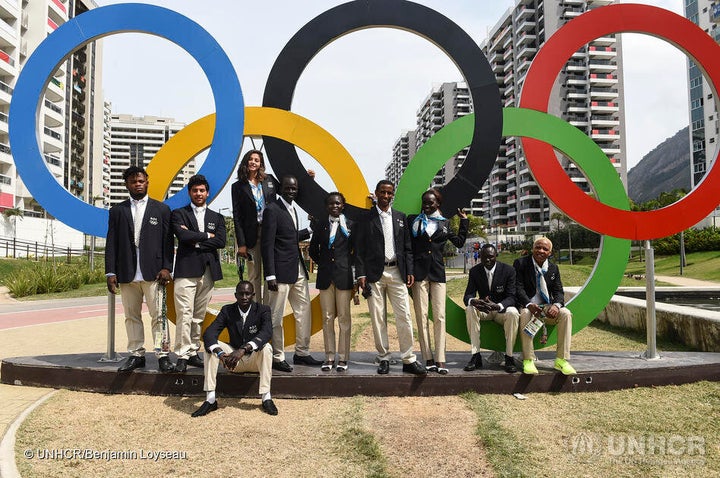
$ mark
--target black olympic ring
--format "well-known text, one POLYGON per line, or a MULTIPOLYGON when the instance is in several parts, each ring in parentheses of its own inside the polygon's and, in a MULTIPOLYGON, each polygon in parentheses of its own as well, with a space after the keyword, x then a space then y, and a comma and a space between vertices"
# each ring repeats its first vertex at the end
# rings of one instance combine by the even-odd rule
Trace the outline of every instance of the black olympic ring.
MULTIPOLYGON (((263 106, 290 111, 294 92, 301 74, 315 55, 323 48, 341 36, 364 28, 383 27, 398 28, 418 35, 433 43, 446 53, 459 69, 467 84, 475 111, 474 130, 467 157, 455 176, 442 190, 444 198, 442 208, 443 216, 450 217, 456 213, 457 208, 464 207, 475 197, 492 170, 498 153, 502 134, 502 108, 499 88, 489 62, 479 47, 466 32, 450 19, 427 7, 403 0, 357 0, 333 8, 319 15, 302 27, 288 42, 278 56, 270 72, 264 93, 263 106)), ((262 136, 269 161, 279 176, 290 174, 296 176, 303 194, 300 206, 311 214, 319 216, 325 211, 324 200, 328 193, 309 177, 292 144, 276 138, 262 136)), ((348 204, 344 212, 350 217, 356 217, 363 210, 348 204)))

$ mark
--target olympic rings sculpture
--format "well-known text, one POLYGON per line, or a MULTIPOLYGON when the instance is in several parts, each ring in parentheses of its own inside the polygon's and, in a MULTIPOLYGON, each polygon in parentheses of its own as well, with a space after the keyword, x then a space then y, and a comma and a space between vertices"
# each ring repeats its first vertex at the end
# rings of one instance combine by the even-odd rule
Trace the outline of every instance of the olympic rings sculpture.
MULTIPOLYGON (((97 8, 71 19, 46 38, 31 55, 17 81, 10 108, 10 141, 19 175, 36 200, 59 220, 85 233, 104 237, 108 223, 107 211, 79 201, 55 181, 45 166, 36 132, 40 100, 55 69, 75 50, 94 40, 114 33, 132 31, 157 35, 178 44, 197 60, 210 82, 217 112, 190 124, 167 142, 147 167, 153 178, 149 192, 152 197, 162 198, 177 172, 198 153, 210 147, 207 159, 199 171, 209 179, 212 200, 230 178, 242 146, 242 135, 262 135, 271 165, 276 173, 297 175, 301 187, 311 192, 300 206, 312 214, 321 216, 326 192, 308 177, 293 147, 297 146, 316 158, 348 199, 347 215, 352 216, 368 204, 365 198, 368 189, 354 160, 340 143, 321 127, 290 111, 297 81, 311 59, 335 39, 359 29, 378 27, 400 28, 428 39, 449 55, 461 71, 469 87, 476 114, 466 116, 442 128, 415 154, 399 183, 394 207, 408 214, 420 210, 420 196, 438 170, 452 155, 469 146, 468 156, 459 172, 444 190, 443 213, 449 217, 473 198, 491 172, 502 136, 520 136, 530 170, 543 191, 565 213, 580 224, 603 235, 599 255, 591 277, 568 305, 574 314, 573 333, 583 328, 603 309, 618 286, 628 259, 630 240, 652 239, 673 234, 697 223, 720 202, 715 191, 720 172, 714 160, 704 180, 683 199, 666 208, 649 212, 630 212, 628 198, 616 172, 605 155, 589 137, 562 120, 546 113, 551 89, 558 72, 573 53, 592 39, 614 33, 631 32, 655 35, 681 49, 699 65, 714 88, 720 76, 720 46, 698 26, 683 17, 654 6, 619 4, 596 8, 568 22, 546 41, 530 66, 522 90, 520 108, 501 108, 499 91, 489 63, 475 42, 456 24, 438 12, 405 0, 356 0, 331 9, 311 20, 289 40, 274 64, 266 84, 262 107, 245 107, 240 82, 226 54, 209 33, 193 21, 169 9, 141 4, 121 4, 97 8), (582 170, 594 188, 597 200, 587 195, 569 179, 555 157, 553 148, 562 152, 582 170)), ((468 342, 463 309, 448 298, 447 331, 454 336, 468 342)), ((482 345, 499 351, 504 345, 503 330, 493 322, 482 328, 482 345)), ((173 209, 189 203, 188 193, 182 191, 165 201, 173 209)), ((313 301, 313 333, 321 329, 318 299, 313 301)), ((284 318, 288 341, 293 335, 294 321, 284 318)), ((216 317, 209 312, 205 326, 216 317)), ((553 330, 547 344, 556 342, 553 330)))

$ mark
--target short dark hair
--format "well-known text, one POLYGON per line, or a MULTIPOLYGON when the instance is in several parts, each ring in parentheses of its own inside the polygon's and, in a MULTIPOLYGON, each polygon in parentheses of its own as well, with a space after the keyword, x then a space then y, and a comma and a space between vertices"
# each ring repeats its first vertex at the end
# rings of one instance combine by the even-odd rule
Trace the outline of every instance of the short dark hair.
POLYGON ((293 175, 292 175, 287 174, 282 176, 280 182, 282 188, 282 184, 287 180, 293 179, 296 183, 297 182, 297 178, 293 175))
POLYGON ((187 187, 189 192, 194 186, 200 185, 204 185, 207 191, 210 192, 210 187, 208 182, 204 175, 196 174, 189 179, 187 187))
POLYGON ((425 196, 425 195, 432 194, 436 197, 438 204, 442 204, 443 197, 441 192, 436 188, 430 188, 422 194, 421 198, 425 196))
POLYGON ((137 166, 131 166, 124 170, 122 177, 124 182, 127 182, 128 179, 136 175, 140 174, 144 175, 147 180, 148 175, 144 168, 137 166))
POLYGON ((485 243, 481 248, 481 251, 487 249, 492 249, 497 255, 497 249, 493 244, 489 243, 485 243))
POLYGON ((389 185, 393 187, 393 191, 395 188, 395 186, 393 182, 386 179, 381 179, 377 184, 375 188, 375 191, 378 191, 382 185, 389 185))
POLYGON ((346 205, 346 199, 342 193, 337 191, 333 191, 328 194, 325 199, 325 205, 327 205, 330 197, 335 196, 340 197, 344 205, 345 203, 346 205))
POLYGON ((240 288, 240 287, 244 285, 248 285, 250 286, 253 293, 255 292, 254 290, 254 286, 252 282, 245 280, 240 280, 236 286, 235 291, 237 292, 240 288))

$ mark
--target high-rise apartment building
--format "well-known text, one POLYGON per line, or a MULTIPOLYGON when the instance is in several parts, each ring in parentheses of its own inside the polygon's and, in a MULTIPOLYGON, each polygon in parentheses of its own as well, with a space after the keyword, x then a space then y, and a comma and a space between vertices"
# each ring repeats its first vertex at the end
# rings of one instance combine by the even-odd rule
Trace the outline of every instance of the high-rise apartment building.
MULTIPOLYGON (((100 43, 92 43, 74 52, 53 74, 41 103, 37 127, 40 146, 49 170, 68 191, 87 202, 102 194, 101 166, 102 128, 102 100, 95 101, 94 91, 101 91, 101 70, 98 64, 101 48, 100 43)), ((93 0, 0 0, 0 209, 19 208, 28 216, 43 216, 43 209, 34 199, 17 174, 9 143, 8 130, 8 111, 16 80, 26 60, 43 40, 69 19, 97 6, 93 0)))
MULTIPOLYGON (((615 167, 623 182, 627 185, 624 130, 621 41, 613 35, 594 40, 575 53, 558 74, 549 104, 549 113, 562 118, 582 130, 597 143, 615 167)), ((531 62, 544 42, 565 23, 591 9, 611 4, 614 0, 519 0, 500 18, 481 45, 495 74, 503 107, 518 107, 523 83, 531 62)), ((530 173, 519 138, 507 137, 502 140, 497 160, 488 180, 468 207, 473 214, 484 217, 489 224, 491 233, 516 233, 545 231, 550 228, 551 204, 530 173)), ((426 134, 432 134, 449 121, 472 111, 469 95, 463 94, 463 83, 456 84, 454 96, 449 94, 452 83, 447 83, 439 90, 434 88, 418 114, 418 147, 427 140, 426 134), (439 116, 432 116, 433 107, 439 116)), ((438 186, 451 180, 466 155, 464 150, 444 166, 434 180, 438 186)), ((574 163, 558 154, 558 158, 573 182, 589 193, 590 185, 574 163)))
MULTIPOLYGON (((689 137, 691 154, 690 161, 691 187, 695 187, 704 177, 709 169, 716 154, 720 140, 720 124, 714 96, 711 88, 701 71, 694 62, 688 60, 689 103, 690 119, 689 137)), ((684 4, 685 16, 696 24, 720 43, 720 2, 716 0, 686 0, 684 4)), ((716 208, 714 212, 705 220, 700 222, 699 226, 717 225, 716 218, 720 216, 720 208, 716 208)))
POLYGON ((393 146, 393 157, 386 167, 385 173, 386 179, 390 180, 397 187, 398 183, 410 160, 414 155, 417 150, 416 143, 416 130, 403 132, 393 146))
MULTIPOLYGON (((130 166, 139 166, 145 168, 160 148, 186 125, 169 118, 150 116, 137 117, 127 114, 111 114, 109 123, 110 153, 109 157, 110 169, 110 200, 111 206, 128 198, 127 193, 122 177, 122 172, 130 166)), ((195 172, 195 161, 193 158, 175 178, 169 189, 170 195, 180 191, 195 172)))

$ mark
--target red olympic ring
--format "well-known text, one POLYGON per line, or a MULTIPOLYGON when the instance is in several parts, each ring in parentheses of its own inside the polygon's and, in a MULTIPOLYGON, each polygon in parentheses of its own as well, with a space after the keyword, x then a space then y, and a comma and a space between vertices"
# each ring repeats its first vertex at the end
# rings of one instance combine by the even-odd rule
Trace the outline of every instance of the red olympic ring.
MULTIPOLYGON (((552 35, 538 53, 529 69, 521 96, 520 107, 547 112, 550 94, 557 74, 572 54, 593 39, 615 33, 628 32, 650 34, 673 44, 692 58, 705 74, 717 99, 715 84, 720 80, 720 48, 711 37, 696 25, 683 17, 663 9, 646 5, 618 4, 592 10, 572 20, 552 35)), ((521 138, 528 164, 537 182, 555 205, 580 224, 599 233, 621 238, 639 240, 653 239, 668 236, 693 226, 709 214, 719 202, 717 192, 720 187, 720 168, 717 164, 717 155, 702 182, 680 201, 661 209, 645 212, 626 211, 603 204, 585 193, 571 181, 557 160, 552 147, 540 141, 521 138)))

